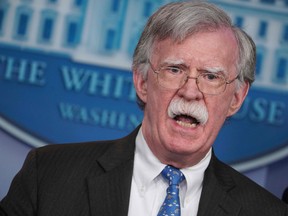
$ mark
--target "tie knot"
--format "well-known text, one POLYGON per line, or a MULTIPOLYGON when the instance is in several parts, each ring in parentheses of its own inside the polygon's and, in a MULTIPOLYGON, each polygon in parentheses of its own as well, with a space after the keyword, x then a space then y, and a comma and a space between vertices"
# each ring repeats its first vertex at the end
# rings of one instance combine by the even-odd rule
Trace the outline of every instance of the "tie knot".
POLYGON ((169 185, 179 185, 185 178, 185 177, 181 171, 179 169, 169 165, 167 165, 163 170, 161 173, 162 176, 169 181, 169 185))

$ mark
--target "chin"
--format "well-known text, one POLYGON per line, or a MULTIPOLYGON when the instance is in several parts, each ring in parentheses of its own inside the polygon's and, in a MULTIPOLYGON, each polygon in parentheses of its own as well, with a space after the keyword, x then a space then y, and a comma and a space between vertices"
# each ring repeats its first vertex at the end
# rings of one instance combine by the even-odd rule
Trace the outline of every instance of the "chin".
POLYGON ((201 146, 195 145, 193 145, 193 142, 189 141, 191 142, 180 142, 182 143, 177 142, 176 144, 170 144, 169 148, 170 152, 176 153, 177 154, 186 155, 193 154, 197 152, 201 149, 201 146))

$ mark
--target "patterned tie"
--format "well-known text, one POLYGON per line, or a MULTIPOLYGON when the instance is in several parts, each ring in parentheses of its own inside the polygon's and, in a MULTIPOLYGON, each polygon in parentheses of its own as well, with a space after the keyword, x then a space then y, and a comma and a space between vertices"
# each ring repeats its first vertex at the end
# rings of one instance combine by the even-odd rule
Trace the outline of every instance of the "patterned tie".
POLYGON ((163 177, 169 181, 169 186, 167 189, 167 194, 163 204, 162 205, 157 216, 180 216, 181 214, 180 206, 179 191, 179 185, 185 178, 185 177, 182 172, 178 169, 169 165, 165 167, 161 173, 163 177))

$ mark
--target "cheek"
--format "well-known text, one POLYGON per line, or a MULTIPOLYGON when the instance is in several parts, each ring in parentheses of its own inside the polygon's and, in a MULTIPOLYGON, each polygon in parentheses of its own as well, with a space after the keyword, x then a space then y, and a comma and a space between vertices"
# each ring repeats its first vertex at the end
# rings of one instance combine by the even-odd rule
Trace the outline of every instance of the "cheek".
POLYGON ((152 76, 150 76, 148 77, 147 88, 147 105, 151 107, 153 107, 154 111, 158 110, 159 111, 163 111, 163 110, 167 105, 173 96, 173 91, 165 89, 162 88, 158 83, 156 77, 152 76))
POLYGON ((216 97, 211 100, 207 100, 206 103, 209 115, 209 119, 213 121, 214 122, 220 121, 221 122, 225 121, 226 117, 227 118, 231 100, 229 97, 224 96, 222 97, 216 97))
POLYGON ((149 111, 151 114, 151 112, 155 114, 153 115, 163 115, 163 113, 167 112, 167 108, 169 104, 169 97, 168 97, 164 94, 158 91, 152 91, 149 94, 148 98, 147 96, 147 107, 149 107, 149 111))
POLYGON ((146 106, 147 110, 146 114, 150 116, 150 120, 152 121, 156 121, 159 123, 165 120, 168 116, 167 111, 170 103, 172 99, 175 95, 174 91, 159 88, 153 88, 151 85, 151 88, 148 88, 148 93, 147 102, 146 106))

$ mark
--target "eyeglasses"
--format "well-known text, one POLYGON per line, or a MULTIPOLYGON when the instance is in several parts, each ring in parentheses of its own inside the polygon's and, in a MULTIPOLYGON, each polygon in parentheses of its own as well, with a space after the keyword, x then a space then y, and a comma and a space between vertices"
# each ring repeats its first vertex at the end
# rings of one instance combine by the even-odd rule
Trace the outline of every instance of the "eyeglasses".
POLYGON ((188 68, 181 68, 181 66, 175 65, 170 65, 164 66, 157 70, 156 71, 150 61, 148 61, 153 72, 157 74, 157 78, 159 85, 165 88, 170 89, 179 89, 184 86, 186 82, 190 79, 195 79, 198 88, 200 92, 204 94, 211 95, 216 95, 224 92, 226 88, 227 84, 231 84, 234 81, 239 78, 239 75, 229 81, 222 75, 220 74, 209 72, 201 72, 197 77, 193 77, 189 76, 189 72, 188 68))

